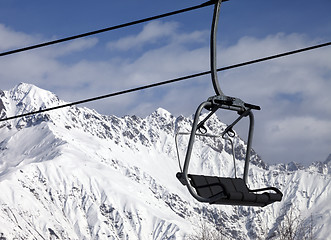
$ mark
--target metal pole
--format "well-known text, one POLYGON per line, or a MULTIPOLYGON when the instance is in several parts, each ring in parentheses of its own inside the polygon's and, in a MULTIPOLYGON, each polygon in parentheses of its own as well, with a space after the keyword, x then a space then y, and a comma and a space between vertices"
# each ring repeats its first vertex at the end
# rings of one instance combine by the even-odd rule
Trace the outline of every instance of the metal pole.
POLYGON ((216 49, 217 41, 216 41, 218 22, 219 20, 220 8, 222 0, 217 0, 215 3, 212 24, 211 28, 210 47, 210 55, 211 73, 212 83, 216 94, 219 95, 224 95, 219 85, 217 74, 217 53, 216 49))
POLYGON ((248 139, 246 153, 245 165, 244 169, 244 173, 243 178, 246 184, 247 184, 248 174, 250 158, 251 149, 253 137, 254 127, 254 116, 252 112, 253 111, 249 111, 249 115, 250 123, 249 128, 248 139))
POLYGON ((201 103, 196 111, 192 128, 191 132, 188 146, 185 159, 183 170, 184 177, 188 180, 187 178, 188 168, 191 157, 191 155, 195 139, 195 137, 199 120, 199 117, 202 111, 205 107, 211 106, 211 103, 207 101, 202 103, 201 103))

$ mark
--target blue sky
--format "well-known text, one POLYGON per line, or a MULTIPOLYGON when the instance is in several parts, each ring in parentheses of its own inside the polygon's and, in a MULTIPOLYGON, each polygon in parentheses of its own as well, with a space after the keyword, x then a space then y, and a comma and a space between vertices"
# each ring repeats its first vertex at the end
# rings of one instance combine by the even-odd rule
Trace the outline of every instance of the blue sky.
MULTIPOLYGON (((10 89, 21 82, 31 83, 53 92, 66 101, 73 101, 105 94, 116 91, 199 72, 209 70, 209 34, 212 15, 212 6, 153 22, 138 25, 50 47, 0 58, 0 88, 4 90, 10 89)), ((298 55, 219 73, 222 88, 226 95, 239 97, 245 101, 260 105, 263 109, 256 113, 256 129, 253 146, 267 163, 296 161, 305 164, 315 161, 323 161, 331 152, 331 93, 331 46, 298 55)), ((325 42, 331 41, 331 0, 306 1, 263 0, 231 0, 222 4, 218 36, 218 67, 236 63, 325 42)), ((25 46, 107 27, 199 4, 204 1, 171 0, 167 1, 112 1, 108 0, 92 1, 27 1, 7 0, 0 3, 0 52, 25 46)), ((101 101, 86 105, 104 114, 145 116, 159 107, 165 108, 176 116, 181 114, 188 116, 194 113, 198 104, 214 94, 209 76, 101 101)), ((239 134, 245 136, 245 124, 239 126, 239 134)), ((220 114, 222 120, 229 123, 231 116, 220 114)))

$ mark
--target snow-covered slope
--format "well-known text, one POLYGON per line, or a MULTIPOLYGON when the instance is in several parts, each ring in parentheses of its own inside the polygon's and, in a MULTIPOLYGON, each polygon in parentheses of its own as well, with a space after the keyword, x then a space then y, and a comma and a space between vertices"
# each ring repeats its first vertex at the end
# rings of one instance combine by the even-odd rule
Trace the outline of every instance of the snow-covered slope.
MULTIPOLYGON (((301 217, 308 226, 313 218, 315 238, 325 239, 329 237, 327 227, 331 224, 330 187, 330 160, 323 163, 315 163, 307 169, 290 165, 267 166, 257 154, 253 152, 249 183, 251 188, 275 186, 281 189, 284 194, 283 201, 263 208, 216 206, 199 203, 193 199, 175 177, 178 167, 174 138, 176 130, 189 131, 193 118, 175 117, 163 109, 159 109, 144 119, 134 116, 117 117, 100 115, 96 111, 85 108, 72 107, 0 123, 0 238, 9 239, 183 239, 199 231, 202 222, 207 224, 211 231, 219 230, 225 239, 244 239, 271 238, 282 223, 290 210, 301 217)), ((11 90, 0 92, 0 117, 3 118, 65 103, 51 93, 31 85, 22 83, 11 90)), ((216 140, 205 138, 198 140, 193 150, 192 171, 218 175, 233 176, 234 172, 230 146, 222 139, 216 140)), ((242 174, 242 169, 245 143, 238 137, 234 140, 238 175, 242 174)), ((209 132, 219 133, 225 125, 213 116, 206 126, 209 132)), ((182 160, 188 138, 179 138, 179 150, 182 160)))

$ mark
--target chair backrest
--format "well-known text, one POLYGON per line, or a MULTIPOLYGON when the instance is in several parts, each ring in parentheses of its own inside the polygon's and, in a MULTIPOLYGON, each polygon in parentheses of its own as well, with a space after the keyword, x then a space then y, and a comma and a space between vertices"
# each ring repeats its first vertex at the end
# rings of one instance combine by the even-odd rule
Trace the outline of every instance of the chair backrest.
POLYGON ((249 190, 246 184, 243 179, 239 178, 233 178, 231 179, 236 189, 236 191, 242 192, 244 193, 248 193, 249 191, 249 190))

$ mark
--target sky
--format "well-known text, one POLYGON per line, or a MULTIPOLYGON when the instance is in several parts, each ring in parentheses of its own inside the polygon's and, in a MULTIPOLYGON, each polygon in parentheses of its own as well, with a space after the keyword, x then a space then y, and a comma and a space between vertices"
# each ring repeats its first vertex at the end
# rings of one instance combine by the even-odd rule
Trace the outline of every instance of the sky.
MULTIPOLYGON (((30 83, 54 93, 65 101, 75 101, 209 70, 209 38, 213 7, 209 6, 202 9, 69 42, 8 56, 0 57, 0 89, 9 90, 21 82, 30 83)), ((320 49, 261 63, 225 71, 218 74, 221 88, 226 95, 240 98, 247 102, 261 106, 262 111, 254 111, 256 120, 253 147, 266 163, 287 163, 293 161, 306 165, 316 161, 324 161, 331 152, 331 46, 320 49)), ((331 41, 331 0, 308 1, 262 0, 231 0, 222 4, 217 39, 217 65, 221 67, 300 48, 331 41)), ((199 0, 137 1, 113 1, 109 0, 89 1, 85 0, 59 1, 28 1, 6 0, 0 2, 0 52, 108 27, 200 4, 199 0)), ((95 102, 84 105, 106 115, 136 115, 144 117, 161 107, 176 115, 192 116, 199 104, 215 94, 212 87, 210 76, 206 76, 95 102)), ((237 116, 221 110, 218 115, 222 121, 229 123, 237 116)), ((241 138, 246 138, 248 121, 239 124, 237 130, 241 138)))

